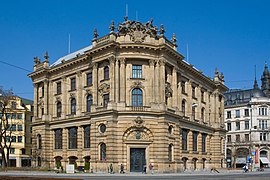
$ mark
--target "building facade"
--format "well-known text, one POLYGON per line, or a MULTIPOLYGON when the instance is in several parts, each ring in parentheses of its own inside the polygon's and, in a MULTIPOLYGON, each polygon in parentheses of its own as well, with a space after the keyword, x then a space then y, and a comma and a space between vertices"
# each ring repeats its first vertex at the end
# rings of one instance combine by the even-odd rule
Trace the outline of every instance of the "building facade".
POLYGON ((242 167, 246 164, 252 167, 258 168, 259 167, 265 167, 269 166, 270 150, 270 144, 269 133, 270 129, 269 125, 270 121, 270 115, 269 111, 270 105, 270 98, 268 93, 270 85, 269 76, 269 72, 266 64, 261 80, 262 80, 262 85, 261 90, 258 86, 257 82, 255 77, 253 89, 243 90, 231 90, 225 93, 225 122, 227 130, 227 144, 226 155, 227 167, 242 167))
MULTIPOLYGON (((4 132, 4 127, 3 123, 6 119, 6 114, 8 119, 8 128, 5 137, 4 133, 3 134, 3 138, 6 137, 8 143, 11 141, 9 160, 10 162, 10 167, 31 167, 31 158, 32 160, 31 151, 31 123, 33 115, 33 101, 15 96, 10 98, 9 103, 6 109, 5 114, 0 113, 1 122, 0 126, 2 131, 0 132, 4 132)), ((0 163, 2 166, 2 156, 0 153, 0 163)), ((0 102, 1 104, 1 99, 0 102)))
POLYGON ((174 34, 170 42, 164 35, 165 30, 162 24, 159 29, 152 24, 153 19, 146 23, 128 20, 125 16, 124 22, 115 27, 114 22, 110 25, 110 34, 99 38, 96 28, 94 32, 94 38, 91 45, 61 58, 49 66, 48 54, 45 54, 43 63, 39 58, 35 58, 34 70, 29 76, 34 84, 34 104, 35 108, 33 126, 33 151, 36 157, 36 165, 52 168, 58 165, 75 164, 75 166, 82 166, 89 162, 94 172, 106 172, 111 163, 116 173, 119 169, 122 163, 126 172, 141 172, 144 165, 152 164, 155 172, 178 172, 191 169, 218 168, 224 165, 225 129, 223 116, 224 102, 223 94, 227 89, 224 82, 222 73, 216 71, 214 79, 205 76, 190 64, 184 61, 184 57, 177 51, 176 38, 174 34))

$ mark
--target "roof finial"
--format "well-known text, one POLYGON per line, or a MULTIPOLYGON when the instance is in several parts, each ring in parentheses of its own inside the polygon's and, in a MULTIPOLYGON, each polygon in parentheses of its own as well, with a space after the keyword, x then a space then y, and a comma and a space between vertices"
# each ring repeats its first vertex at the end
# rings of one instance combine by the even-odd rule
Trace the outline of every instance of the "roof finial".
POLYGON ((165 31, 165 29, 163 24, 161 24, 160 27, 160 36, 162 36, 163 38, 165 31))
POLYGON ((115 28, 114 21, 112 21, 110 27, 109 28, 111 31, 111 33, 114 32, 115 28))
POLYGON ((98 29, 94 28, 94 37, 93 35, 94 39, 92 40, 96 40, 97 39, 99 35, 98 36, 97 30, 98 29))
POLYGON ((256 77, 256 65, 254 66, 255 70, 255 78, 254 82, 253 89, 259 89, 256 77))
POLYGON ((177 34, 173 33, 172 38, 171 40, 174 45, 176 45, 177 39, 176 40, 176 35, 177 34))
POLYGON ((47 50, 44 56, 45 61, 48 62, 49 57, 48 52, 47 50))

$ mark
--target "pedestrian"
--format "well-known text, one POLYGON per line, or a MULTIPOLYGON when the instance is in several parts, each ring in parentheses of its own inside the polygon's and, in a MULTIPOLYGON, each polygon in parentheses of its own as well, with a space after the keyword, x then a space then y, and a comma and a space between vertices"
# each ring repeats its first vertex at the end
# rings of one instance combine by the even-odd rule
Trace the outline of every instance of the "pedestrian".
POLYGON ((110 164, 109 171, 112 175, 113 172, 113 166, 114 165, 110 164))
POLYGON ((141 173, 146 174, 146 173, 147 168, 145 164, 143 167, 143 172, 141 173))
POLYGON ((149 165, 149 170, 152 175, 153 173, 153 166, 151 162, 149 165))
POLYGON ((122 163, 120 166, 120 173, 122 174, 126 173, 124 171, 124 165, 122 163))

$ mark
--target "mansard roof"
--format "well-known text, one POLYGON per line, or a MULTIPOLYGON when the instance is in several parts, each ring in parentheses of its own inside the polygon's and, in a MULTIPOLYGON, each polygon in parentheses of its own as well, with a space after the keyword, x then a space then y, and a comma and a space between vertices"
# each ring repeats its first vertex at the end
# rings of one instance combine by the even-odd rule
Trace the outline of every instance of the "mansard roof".
POLYGON ((224 93, 225 98, 224 102, 226 107, 227 106, 234 105, 246 104, 250 102, 251 98, 255 97, 258 98, 263 97, 267 97, 264 92, 260 89, 252 89, 244 90, 236 89, 232 89, 224 93))

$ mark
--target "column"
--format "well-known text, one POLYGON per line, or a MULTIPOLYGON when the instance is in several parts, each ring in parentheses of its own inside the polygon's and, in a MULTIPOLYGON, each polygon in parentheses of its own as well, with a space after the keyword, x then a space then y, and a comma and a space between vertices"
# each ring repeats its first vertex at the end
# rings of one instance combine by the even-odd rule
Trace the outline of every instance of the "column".
POLYGON ((77 114, 81 114, 82 110, 83 112, 82 97, 83 97, 82 92, 82 88, 83 90, 82 85, 83 87, 82 80, 82 72, 80 71, 77 72, 76 84, 77 94, 76 101, 78 102, 77 107, 77 114))
POLYGON ((149 74, 150 85, 149 90, 150 98, 151 98, 149 102, 151 103, 155 101, 155 93, 154 89, 155 91, 155 87, 154 76, 155 78, 154 73, 155 69, 154 67, 155 61, 150 59, 149 61, 149 65, 150 65, 148 76, 149 74))
POLYGON ((161 58, 159 62, 160 66, 160 88, 159 86, 160 90, 159 94, 160 98, 160 103, 165 103, 165 62, 166 62, 165 58, 161 58))
POLYGON ((120 93, 119 91, 120 89, 119 90, 120 86, 119 82, 120 84, 119 79, 119 59, 116 59, 115 72, 115 102, 118 103, 120 99, 119 100, 119 95, 120 93))
POLYGON ((62 87, 62 114, 65 116, 62 118, 65 118, 68 113, 68 103, 69 97, 67 95, 67 90, 68 92, 67 87, 68 87, 67 83, 66 76, 63 76, 62 79, 61 83, 62 87))
POLYGON ((48 81, 49 83, 48 79, 45 79, 44 82, 44 115, 48 115, 48 81))
POLYGON ((160 61, 156 60, 155 73, 154 78, 155 82, 154 86, 155 90, 154 97, 155 95, 155 102, 157 103, 161 102, 158 100, 160 99, 159 96, 160 96, 159 91, 160 87, 159 86, 159 73, 160 75, 159 68, 159 62, 160 61))
POLYGON ((177 74, 175 66, 173 69, 172 76, 172 88, 173 92, 172 97, 172 107, 175 107, 176 109, 177 105, 177 74))
POLYGON ((62 135, 63 140, 62 138, 62 144, 63 156, 62 156, 65 160, 67 157, 68 143, 68 128, 63 128, 62 135))
POLYGON ((126 101, 126 60, 125 58, 121 58, 120 61, 120 102, 125 103, 126 101))
POLYGON ((37 118, 38 118, 38 84, 36 83, 34 83, 34 117, 37 118))
POLYGON ((97 92, 98 86, 98 70, 97 72, 98 67, 98 63, 93 63, 93 69, 92 73, 93 79, 93 95, 92 93, 93 100, 93 105, 96 106, 98 105, 98 90, 97 92))
POLYGON ((114 102, 115 100, 115 92, 114 94, 115 90, 115 83, 114 85, 115 81, 114 82, 115 75, 114 77, 115 73, 115 57, 113 56, 109 58, 110 66, 110 102, 114 102))

